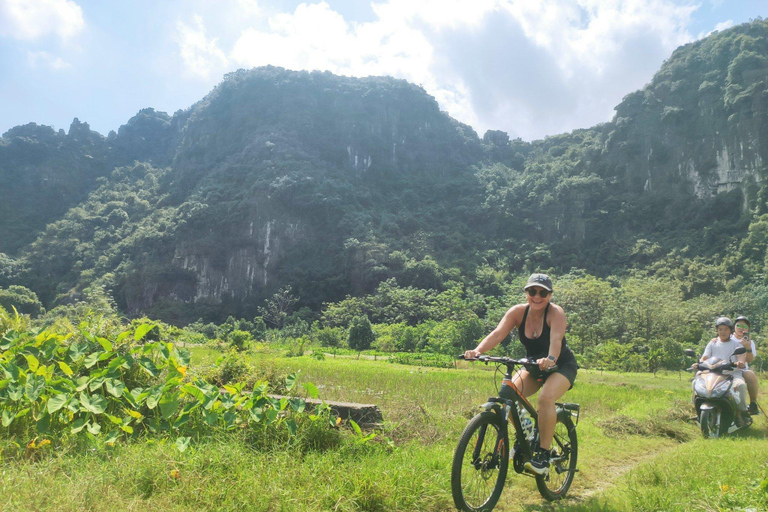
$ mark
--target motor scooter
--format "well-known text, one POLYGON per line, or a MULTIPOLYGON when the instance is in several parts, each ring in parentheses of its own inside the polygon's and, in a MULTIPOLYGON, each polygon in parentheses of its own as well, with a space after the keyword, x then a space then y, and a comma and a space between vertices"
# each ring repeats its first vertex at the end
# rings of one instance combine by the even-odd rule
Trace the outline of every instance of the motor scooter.
MULTIPOLYGON (((686 370, 698 372, 692 380, 693 395, 692 400, 702 432, 705 438, 717 438, 747 428, 753 423, 749 415, 743 414, 743 424, 737 424, 737 404, 740 398, 733 388, 733 372, 736 367, 736 363, 730 360, 723 360, 716 357, 711 357, 705 361, 692 366, 686 370)), ((746 349, 739 346, 734 352, 731 357, 746 353, 746 349)), ((696 357, 696 353, 688 348, 684 353, 689 356, 696 357)))

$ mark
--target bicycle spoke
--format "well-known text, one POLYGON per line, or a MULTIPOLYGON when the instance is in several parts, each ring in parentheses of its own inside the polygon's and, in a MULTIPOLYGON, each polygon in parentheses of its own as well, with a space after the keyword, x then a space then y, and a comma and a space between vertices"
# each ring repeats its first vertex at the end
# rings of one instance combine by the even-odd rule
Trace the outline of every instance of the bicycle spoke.
POLYGON ((499 417, 492 413, 483 413, 472 419, 462 435, 454 457, 452 475, 452 491, 457 508, 467 511, 488 510, 497 502, 503 488, 508 463, 504 455, 508 450, 504 425, 499 417))
POLYGON ((564 496, 570 486, 575 472, 576 456, 576 434, 568 429, 572 422, 558 419, 555 428, 550 458, 551 463, 548 475, 541 477, 537 477, 537 484, 542 495, 549 500, 559 499, 564 496))

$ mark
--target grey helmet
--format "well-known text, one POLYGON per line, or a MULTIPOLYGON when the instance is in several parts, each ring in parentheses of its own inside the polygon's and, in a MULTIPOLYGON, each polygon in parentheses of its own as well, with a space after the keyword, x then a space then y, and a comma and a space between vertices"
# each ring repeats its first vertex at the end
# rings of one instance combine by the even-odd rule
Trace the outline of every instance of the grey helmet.
POLYGON ((734 325, 733 321, 729 318, 724 316, 720 317, 716 320, 716 328, 722 325, 727 325, 732 333, 734 332, 734 325))
POLYGON ((736 325, 738 322, 743 321, 746 322, 751 328, 751 323, 748 317, 741 315, 743 316, 738 316, 735 320, 736 325))

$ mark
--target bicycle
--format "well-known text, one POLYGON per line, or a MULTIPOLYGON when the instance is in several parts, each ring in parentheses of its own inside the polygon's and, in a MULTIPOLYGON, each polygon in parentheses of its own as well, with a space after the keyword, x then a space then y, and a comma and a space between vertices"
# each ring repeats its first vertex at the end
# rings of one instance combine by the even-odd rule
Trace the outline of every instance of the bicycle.
MULTIPOLYGON (((506 366, 507 371, 504 375, 498 397, 491 397, 481 406, 484 410, 471 419, 462 433, 454 453, 451 478, 452 494, 457 509, 468 512, 479 512, 492 510, 500 498, 506 478, 512 445, 511 456, 514 470, 519 474, 535 477, 538 489, 542 496, 549 501, 559 500, 565 496, 577 471, 578 447, 576 429, 580 415, 580 405, 573 403, 557 403, 557 420, 551 450, 550 467, 547 475, 528 474, 523 465, 532 459, 533 452, 539 442, 537 411, 512 383, 512 374, 515 367, 520 365, 529 369, 539 366, 532 360, 503 357, 481 356, 476 359, 486 364, 495 363, 506 366), (514 444, 510 444, 508 421, 513 425, 514 444)), ((558 367, 554 366, 548 372, 554 372, 558 367)))

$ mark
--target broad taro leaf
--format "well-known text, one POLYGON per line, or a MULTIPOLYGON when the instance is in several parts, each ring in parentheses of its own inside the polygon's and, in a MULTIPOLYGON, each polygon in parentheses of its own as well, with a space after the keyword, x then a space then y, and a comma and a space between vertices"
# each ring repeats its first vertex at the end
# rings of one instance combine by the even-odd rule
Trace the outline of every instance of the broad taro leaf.
POLYGON ((190 395, 200 402, 203 402, 205 399, 205 395, 203 391, 193 384, 186 384, 181 387, 181 390, 190 395))
POLYGON ((48 381, 48 389, 53 393, 61 393, 74 392, 76 389, 76 383, 69 379, 63 378, 56 378, 48 381))
POLYGON ((183 453, 189 446, 191 441, 191 437, 179 437, 176 441, 176 446, 179 451, 183 453))
POLYGON ((114 359, 109 363, 108 368, 110 370, 114 370, 120 367, 127 369, 129 369, 128 361, 123 355, 114 359))
POLYGON ((68 395, 61 393, 63 394, 58 394, 50 398, 47 403, 47 409, 49 414, 53 414, 62 408, 66 403, 68 399, 68 395))
POLYGON ((294 372, 286 376, 285 380, 286 388, 287 391, 291 391, 295 385, 297 380, 297 374, 298 373, 294 372))
POLYGON ((8 389, 8 394, 9 398, 13 401, 19 401, 24 394, 24 386, 20 384, 9 384, 8 389))
POLYGON ((307 392, 309 397, 313 399, 317 399, 319 395, 319 391, 318 389, 313 383, 309 382, 306 382, 302 384, 305 389, 307 392))
POLYGON ((85 417, 81 417, 74 421, 71 428, 72 433, 76 434, 83 430, 86 426, 86 422, 87 418, 85 417))
POLYGON ((237 413, 235 411, 229 410, 228 411, 224 413, 222 417, 226 426, 229 427, 233 426, 235 421, 237 417, 237 413))
POLYGON ((87 426, 87 429, 91 434, 96 435, 100 433, 101 429, 101 425, 94 421, 93 422, 89 422, 87 426))
POLYGON ((45 387, 46 381, 44 377, 40 376, 32 375, 27 376, 27 382, 25 388, 25 393, 28 399, 32 402, 36 401, 42 392, 45 387))
POLYGON ((156 326, 153 324, 142 324, 137 327, 134 334, 134 340, 139 341, 143 339, 149 331, 150 331, 156 326))
POLYGON ((86 368, 90 368, 96 364, 99 360, 99 357, 104 353, 102 352, 94 352, 90 354, 85 358, 84 364, 86 368))
POLYGON ((87 346, 81 346, 79 343, 75 342, 70 345, 69 350, 69 355, 72 362, 77 361, 85 355, 87 350, 87 346))
POLYGON ((294 419, 295 418, 288 418, 285 423, 288 426, 291 436, 295 436, 296 435, 297 425, 294 419))
POLYGON ((293 410, 299 413, 303 412, 304 411, 306 406, 306 402, 303 399, 296 397, 290 399, 290 405, 293 410))
POLYGON ((101 346, 104 350, 105 352, 109 352, 113 350, 113 345, 108 339, 101 337, 97 337, 96 340, 101 346))
POLYGON ((115 424, 119 425, 123 423, 123 420, 121 418, 105 413, 105 416, 114 424, 115 424))
POLYGON ((105 382, 107 392, 113 396, 117 398, 121 397, 126 388, 125 384, 121 381, 116 379, 107 379, 105 382))
POLYGON ((90 376, 82 376, 77 379, 76 384, 77 384, 76 391, 80 392, 81 391, 85 390, 88 386, 90 380, 90 376))
POLYGON ((278 416, 278 411, 274 409, 268 409, 264 412, 266 419, 266 423, 269 424, 277 420, 278 416))
POLYGON ((102 385, 106 382, 107 378, 106 376, 98 376, 100 377, 93 378, 89 383, 89 387, 90 391, 95 391, 102 387, 102 385))
POLYGON ((159 403, 162 418, 167 419, 174 415, 178 409, 179 405, 178 395, 177 393, 168 395, 163 396, 159 403))
POLYGON ((97 394, 95 395, 88 395, 84 393, 80 393, 80 403, 86 410, 95 414, 102 414, 106 410, 107 404, 106 399, 102 396, 97 394))
POLYGON ((160 372, 157 368, 154 363, 150 358, 146 357, 141 357, 139 360, 139 365, 153 377, 157 377, 160 373, 160 372))
POLYGON ((146 404, 149 409, 153 409, 156 407, 162 396, 162 387, 156 386, 150 392, 146 399, 146 404))
POLYGON ((59 361, 58 364, 63 373, 68 376, 72 376, 74 372, 68 364, 62 361, 59 361))
POLYGON ((185 348, 179 349, 174 348, 174 355, 178 362, 180 366, 188 366, 191 358, 191 354, 189 350, 185 348))
POLYGON ((254 407, 249 411, 251 419, 257 422, 261 422, 264 417, 263 410, 262 408, 258 407, 254 407))
POLYGON ((31 354, 25 354, 24 356, 26 360, 28 365, 29 371, 33 373, 36 372, 40 364, 38 358, 31 354))
POLYGON ((36 423, 36 430, 40 433, 48 433, 50 429, 51 415, 45 412, 36 423))
POLYGON ((217 413, 214 411, 205 411, 203 418, 206 424, 212 427, 215 426, 218 422, 219 417, 217 413))
POLYGON ((116 353, 112 351, 107 351, 109 352, 104 352, 100 353, 99 357, 99 361, 103 361, 108 359, 114 356, 116 353))
POLYGON ((144 388, 138 387, 131 390, 130 394, 134 403, 140 406, 149 395, 149 391, 148 393, 144 388))
POLYGON ((12 363, 8 363, 2 367, 4 371, 5 376, 10 382, 14 383, 18 381, 20 376, 20 370, 18 366, 12 363))
POLYGON ((172 428, 177 430, 182 426, 189 422, 190 418, 189 414, 185 414, 181 413, 173 422, 172 428))

